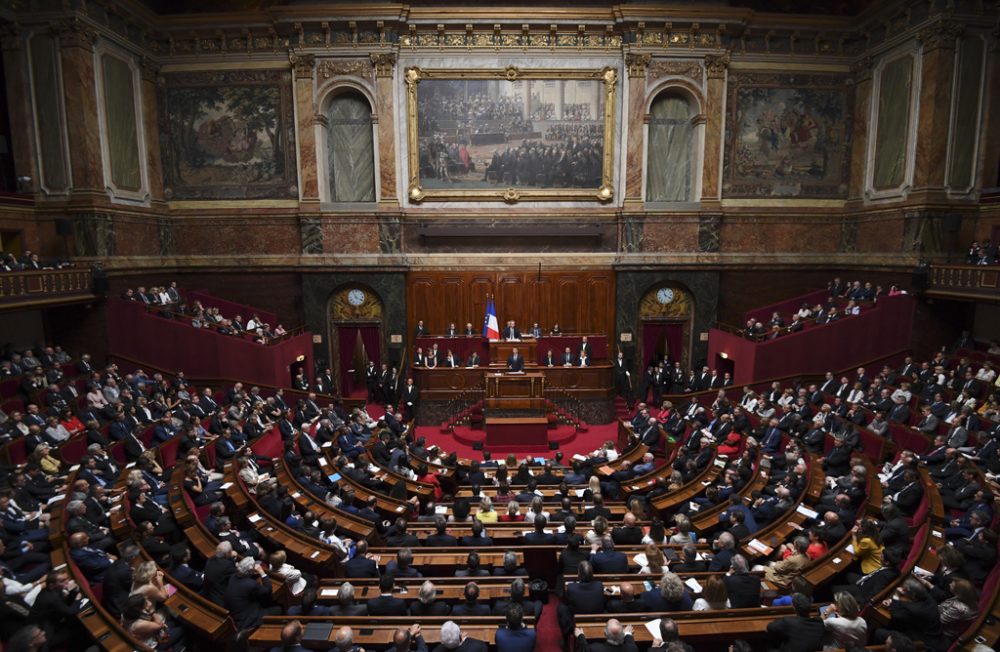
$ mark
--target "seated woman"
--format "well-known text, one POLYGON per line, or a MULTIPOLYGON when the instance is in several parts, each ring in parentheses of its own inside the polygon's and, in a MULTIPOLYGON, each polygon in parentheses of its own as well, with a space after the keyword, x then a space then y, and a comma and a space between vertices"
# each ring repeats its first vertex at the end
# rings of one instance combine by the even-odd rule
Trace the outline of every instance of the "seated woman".
POLYGON ((506 513, 499 517, 499 521, 504 522, 522 522, 525 520, 525 516, 520 513, 518 501, 510 501, 508 504, 506 513))
POLYGON ((975 586, 968 580, 961 578, 954 578, 950 583, 950 589, 953 595, 938 605, 943 633, 946 639, 955 639, 965 632, 969 625, 978 618, 979 600, 975 586))
POLYGON ((861 574, 866 575, 882 567, 884 547, 881 542, 877 524, 873 520, 865 519, 854 526, 851 531, 852 535, 852 544, 855 559, 859 565, 861 574))
POLYGON ((493 506, 492 501, 488 496, 484 496, 481 501, 479 510, 474 517, 481 522, 489 524, 496 523, 499 517, 493 506))
POLYGON ((728 592, 725 583, 720 575, 713 575, 708 578, 703 587, 702 594, 694 603, 692 609, 695 611, 701 611, 722 610, 730 608, 730 603, 728 597, 728 592))
POLYGON ((69 432, 70 437, 75 436, 85 431, 86 429, 85 425, 77 418, 68 407, 61 412, 59 419, 59 422, 64 429, 69 432))
POLYGON ((140 594, 134 594, 127 599, 122 615, 122 624, 126 630, 147 647, 154 650, 169 650, 182 639, 182 633, 173 638, 171 629, 163 618, 154 611, 152 602, 140 594))
POLYGON ((827 633, 824 650, 848 648, 853 645, 863 647, 867 641, 867 623, 863 618, 859 617, 860 609, 856 599, 851 593, 844 591, 835 593, 834 600, 822 613, 823 623, 827 633))
POLYGON ((287 553, 283 550, 279 550, 269 555, 269 576, 285 583, 290 593, 295 596, 301 595, 307 585, 307 581, 304 577, 302 572, 293 566, 287 563, 287 553))
POLYGON ((663 554, 658 545, 649 542, 644 549, 645 563, 639 570, 639 575, 654 575, 659 576, 667 570, 663 554))

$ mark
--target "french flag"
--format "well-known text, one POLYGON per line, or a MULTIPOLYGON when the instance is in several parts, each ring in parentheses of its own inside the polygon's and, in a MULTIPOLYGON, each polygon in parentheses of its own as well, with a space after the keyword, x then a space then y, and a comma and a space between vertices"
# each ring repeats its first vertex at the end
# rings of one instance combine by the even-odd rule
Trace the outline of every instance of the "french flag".
POLYGON ((492 297, 488 297, 487 302, 486 314, 484 319, 483 336, 492 341, 499 340, 500 336, 498 322, 494 302, 492 297))

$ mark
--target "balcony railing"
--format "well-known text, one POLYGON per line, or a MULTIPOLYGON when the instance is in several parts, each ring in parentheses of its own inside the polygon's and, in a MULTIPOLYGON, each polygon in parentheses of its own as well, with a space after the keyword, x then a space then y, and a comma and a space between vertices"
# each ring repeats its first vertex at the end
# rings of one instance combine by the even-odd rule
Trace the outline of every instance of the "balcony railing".
POLYGON ((1000 266, 962 265, 933 265, 929 268, 927 294, 933 296, 973 300, 987 300, 1000 301, 1000 266))
POLYGON ((96 299, 97 295, 93 291, 92 271, 88 268, 70 268, 32 271, 10 272, 0 272, 0 309, 5 310, 38 307, 96 299))

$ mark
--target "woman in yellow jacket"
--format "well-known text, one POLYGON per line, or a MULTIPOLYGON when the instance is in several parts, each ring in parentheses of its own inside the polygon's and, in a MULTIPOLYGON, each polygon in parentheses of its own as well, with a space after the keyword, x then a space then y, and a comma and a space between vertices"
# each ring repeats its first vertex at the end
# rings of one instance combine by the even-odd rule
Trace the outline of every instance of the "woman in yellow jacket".
POLYGON ((859 563, 862 574, 866 575, 882 567, 884 547, 881 543, 876 523, 866 519, 861 521, 852 528, 852 539, 851 543, 854 553, 855 560, 859 563))
POLYGON ((476 515, 476 519, 485 524, 495 524, 498 520, 498 515, 493 506, 492 501, 489 497, 484 496, 481 501, 479 510, 476 515))

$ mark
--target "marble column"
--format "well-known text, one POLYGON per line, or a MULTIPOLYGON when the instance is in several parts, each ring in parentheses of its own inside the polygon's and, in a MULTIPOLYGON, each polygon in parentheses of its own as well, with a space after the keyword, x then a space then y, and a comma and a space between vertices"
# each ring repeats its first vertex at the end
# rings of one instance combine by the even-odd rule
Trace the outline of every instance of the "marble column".
POLYGON ((720 55, 708 55, 705 59, 707 78, 705 114, 706 114, 703 163, 702 196, 701 201, 703 207, 713 204, 718 205, 721 199, 721 159, 724 136, 723 128, 724 122, 726 83, 726 76, 730 58, 728 52, 720 55))
POLYGON ((628 128, 626 144, 625 183, 625 204, 627 208, 639 209, 643 203, 642 190, 645 156, 643 145, 643 139, 645 128, 645 110, 646 70, 651 58, 651 54, 640 54, 630 53, 625 56, 628 75, 628 92, 626 110, 628 128))
POLYGON ((940 193, 943 199, 945 179, 954 74, 956 40, 962 31, 962 26, 948 21, 938 21, 919 32, 917 38, 923 47, 918 119, 914 163, 914 192, 940 193))
POLYGON ((94 56, 94 46, 98 37, 91 28, 78 21, 72 21, 62 26, 59 33, 67 125, 71 126, 67 135, 70 153, 74 195, 93 193, 103 194, 104 185, 100 141, 100 122, 98 118, 94 56))
POLYGON ((163 175, 159 133, 158 105, 157 101, 159 73, 160 65, 147 58, 142 58, 141 63, 141 100, 142 113, 141 118, 144 124, 145 144, 146 149, 149 180, 149 191, 151 200, 155 202, 164 201, 163 186, 163 175))
POLYGON ((301 204, 319 204, 318 169, 315 118, 317 111, 314 101, 314 77, 315 57, 311 54, 304 55, 292 54, 290 58, 293 68, 297 123, 296 136, 299 154, 299 176, 301 204))
POLYGON ((859 201, 863 199, 865 187, 866 169, 866 164, 869 130, 869 121, 871 113, 873 59, 869 56, 865 56, 852 66, 854 90, 854 101, 851 138, 851 160, 848 197, 850 201, 859 201))
POLYGON ((30 89, 27 60, 27 51, 24 37, 14 27, 8 27, 8 31, 2 35, 3 65, 5 74, 7 103, 10 125, 20 125, 20 128, 11 129, 9 146, 12 153, 16 177, 28 177, 32 179, 30 187, 35 190, 41 182, 36 171, 34 143, 31 136, 34 120, 31 112, 30 89))
MULTIPOLYGON (((370 55, 376 76, 376 99, 375 116, 377 121, 380 200, 379 204, 387 208, 394 207, 398 208, 396 166, 396 124, 395 97, 393 80, 397 57, 395 53, 380 53, 370 55)), ((400 119, 405 119, 401 114, 400 119)))

